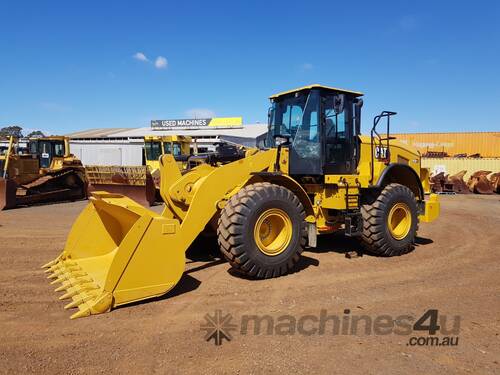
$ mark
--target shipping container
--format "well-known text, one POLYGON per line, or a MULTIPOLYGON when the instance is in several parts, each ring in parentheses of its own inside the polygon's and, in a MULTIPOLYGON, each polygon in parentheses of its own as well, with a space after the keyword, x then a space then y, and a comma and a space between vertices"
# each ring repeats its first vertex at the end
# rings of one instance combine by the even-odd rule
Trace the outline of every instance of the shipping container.
POLYGON ((470 176, 473 173, 480 170, 485 170, 493 172, 493 173, 500 172, 500 158, 422 158, 421 163, 422 167, 429 168, 432 174, 436 174, 441 172, 445 172, 445 174, 453 175, 463 170, 468 171, 463 179, 467 180, 470 176))
POLYGON ((423 155, 429 152, 445 153, 451 157, 460 154, 466 154, 468 155, 479 154, 483 157, 500 157, 500 132, 452 132, 448 133, 419 133, 397 134, 390 134, 402 142, 411 145, 419 150, 423 155))

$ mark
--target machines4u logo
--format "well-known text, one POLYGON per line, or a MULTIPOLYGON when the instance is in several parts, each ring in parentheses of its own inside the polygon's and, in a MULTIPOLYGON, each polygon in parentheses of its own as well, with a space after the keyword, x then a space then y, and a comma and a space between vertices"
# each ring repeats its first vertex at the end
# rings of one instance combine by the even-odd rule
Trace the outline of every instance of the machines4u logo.
POLYGON ((224 339, 230 342, 233 338, 231 332, 237 330, 237 325, 231 322, 233 318, 231 314, 223 314, 221 310, 216 310, 213 315, 208 314, 208 313, 204 315, 205 322, 201 325, 200 329, 206 332, 205 336, 205 340, 209 341, 213 340, 215 345, 221 345, 224 339))
POLYGON ((238 323, 233 323, 233 317, 230 313, 224 314, 221 310, 217 310, 212 314, 206 314, 200 328, 205 332, 204 338, 207 342, 212 341, 218 346, 225 340, 229 342, 233 339, 233 332, 238 331, 241 336, 250 335, 301 335, 305 336, 318 335, 350 335, 354 336, 389 335, 410 336, 407 342, 407 346, 457 346, 459 340, 460 316, 451 317, 439 313, 437 309, 429 309, 419 317, 407 314, 395 316, 386 314, 373 316, 352 314, 350 309, 345 309, 342 315, 330 314, 323 308, 318 314, 312 314, 297 316, 287 314, 278 316, 266 315, 242 315, 238 323))

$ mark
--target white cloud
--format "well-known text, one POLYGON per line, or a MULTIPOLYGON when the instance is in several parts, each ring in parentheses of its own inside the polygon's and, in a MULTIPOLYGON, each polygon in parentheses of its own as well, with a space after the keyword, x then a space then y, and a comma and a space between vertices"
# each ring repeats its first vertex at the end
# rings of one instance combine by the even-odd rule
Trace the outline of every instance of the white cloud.
POLYGON ((155 67, 159 69, 163 69, 167 68, 168 64, 168 62, 166 58, 162 56, 158 56, 155 61, 155 67))
POLYGON ((133 55, 134 60, 135 59, 141 61, 148 62, 149 60, 145 55, 145 54, 141 52, 138 52, 133 55))
POLYGON ((301 66, 303 70, 312 70, 313 68, 313 64, 309 63, 303 63, 305 64, 301 64, 303 65, 301 66))
POLYGON ((194 108, 187 110, 185 113, 188 118, 212 118, 216 117, 216 115, 214 111, 209 109, 203 108, 194 108))

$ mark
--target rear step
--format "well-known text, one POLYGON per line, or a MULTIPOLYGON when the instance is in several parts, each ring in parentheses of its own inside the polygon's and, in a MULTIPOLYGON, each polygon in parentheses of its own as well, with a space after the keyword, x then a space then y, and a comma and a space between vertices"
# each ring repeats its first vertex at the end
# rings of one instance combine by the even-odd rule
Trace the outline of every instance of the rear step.
POLYGON ((351 212, 346 214, 345 219, 345 235, 348 237, 357 237, 361 236, 363 228, 363 221, 362 216, 360 212, 351 212))

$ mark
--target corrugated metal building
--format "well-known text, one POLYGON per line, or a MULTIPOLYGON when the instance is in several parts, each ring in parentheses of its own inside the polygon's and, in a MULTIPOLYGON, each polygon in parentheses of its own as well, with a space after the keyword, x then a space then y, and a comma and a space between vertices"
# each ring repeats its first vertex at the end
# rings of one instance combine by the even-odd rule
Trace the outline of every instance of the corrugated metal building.
POLYGON ((423 154, 430 152, 444 152, 450 157, 460 154, 465 154, 469 155, 478 154, 485 158, 500 157, 500 132, 453 132, 448 133, 421 133, 399 134, 390 134, 402 142, 409 144, 415 147, 423 154))
POLYGON ((84 165, 110 165, 127 166, 142 165, 144 161, 143 156, 144 136, 181 135, 190 136, 197 142, 199 152, 215 149, 214 143, 223 140, 255 148, 257 137, 261 136, 267 132, 267 124, 247 124, 237 128, 176 129, 168 130, 153 130, 149 127, 133 128, 111 128, 93 129, 66 134, 70 137, 70 144, 71 152, 81 160, 84 165))

